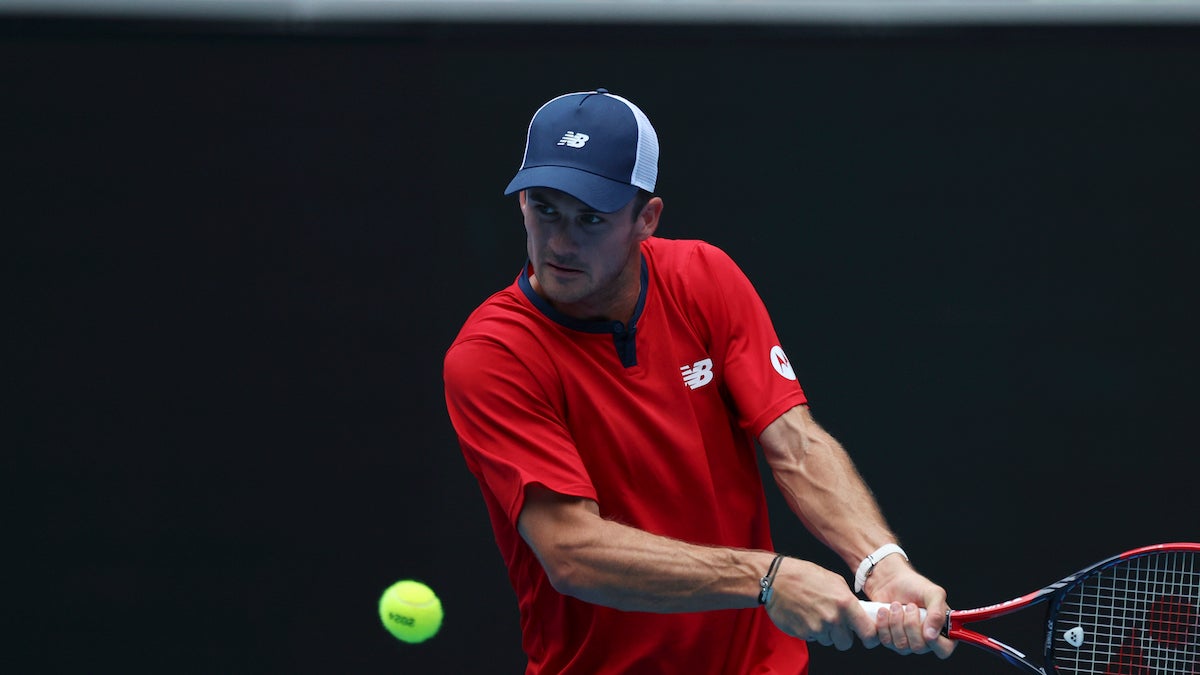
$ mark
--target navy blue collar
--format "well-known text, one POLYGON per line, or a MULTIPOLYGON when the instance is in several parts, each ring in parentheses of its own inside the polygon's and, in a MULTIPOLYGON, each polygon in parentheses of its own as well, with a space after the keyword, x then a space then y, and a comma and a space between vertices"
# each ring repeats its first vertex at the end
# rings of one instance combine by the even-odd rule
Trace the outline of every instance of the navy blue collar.
POLYGON ((644 309, 648 286, 648 267, 644 256, 642 256, 640 274, 641 281, 639 294, 634 313, 627 327, 621 321, 609 320, 588 320, 571 317, 560 312, 534 290, 529 279, 530 263, 527 261, 518 280, 518 285, 524 294, 536 308, 548 318, 565 327, 577 331, 596 334, 609 333, 613 335, 614 344, 624 366, 630 367, 637 365, 635 340, 637 323, 644 309))

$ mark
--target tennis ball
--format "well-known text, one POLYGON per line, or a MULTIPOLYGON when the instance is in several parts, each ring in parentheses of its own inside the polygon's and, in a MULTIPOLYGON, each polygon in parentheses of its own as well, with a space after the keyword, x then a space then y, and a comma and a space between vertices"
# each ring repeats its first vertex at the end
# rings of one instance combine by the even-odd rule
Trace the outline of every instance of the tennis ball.
POLYGON ((430 587, 420 582, 412 580, 402 580, 387 588, 381 596, 378 609, 380 617, 386 629, 397 638, 408 643, 420 643, 434 636, 440 629, 444 614, 440 600, 430 587))

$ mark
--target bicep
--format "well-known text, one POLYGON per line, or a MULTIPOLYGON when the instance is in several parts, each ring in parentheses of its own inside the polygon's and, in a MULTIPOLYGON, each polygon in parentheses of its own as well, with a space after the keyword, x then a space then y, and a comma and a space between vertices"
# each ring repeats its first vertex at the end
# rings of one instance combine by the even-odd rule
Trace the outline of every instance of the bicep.
POLYGON ((590 536, 595 536, 596 528, 602 524, 598 504, 590 499, 562 494, 535 483, 526 486, 524 501, 517 520, 517 530, 541 563, 553 585, 561 590, 560 585, 571 565, 568 552, 585 547, 590 536))
POLYGON ((758 439, 768 463, 774 470, 781 466, 802 460, 814 442, 832 440, 813 418, 807 405, 798 405, 789 409, 765 427, 758 439))
POLYGON ((562 494, 549 489, 538 483, 533 483, 525 487, 525 499, 518 518, 518 529, 523 538, 532 546, 539 540, 575 531, 588 526, 595 519, 599 519, 599 508, 594 500, 562 494))
POLYGON ((820 499, 831 491, 835 492, 852 488, 857 495, 857 487, 861 480, 849 456, 837 440, 814 420, 807 406, 801 405, 790 409, 767 426, 759 437, 765 458, 776 480, 784 490, 798 500, 820 499))

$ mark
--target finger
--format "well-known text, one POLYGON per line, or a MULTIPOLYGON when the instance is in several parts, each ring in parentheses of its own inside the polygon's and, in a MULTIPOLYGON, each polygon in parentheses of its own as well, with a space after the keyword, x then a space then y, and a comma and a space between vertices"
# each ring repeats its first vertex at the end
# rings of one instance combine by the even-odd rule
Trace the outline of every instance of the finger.
POLYGON ((889 649, 893 649, 893 640, 890 626, 891 616, 891 612, 886 608, 882 608, 878 610, 876 617, 876 631, 880 644, 889 649))
POLYGON ((905 618, 906 618, 904 606, 897 602, 893 602, 889 608, 888 630, 891 635, 891 641, 893 650, 901 654, 909 654, 911 650, 909 640, 909 635, 905 628, 905 618))
POLYGON ((952 640, 944 637, 939 637, 934 641, 929 644, 930 650, 941 659, 946 659, 952 654, 958 643, 956 640, 952 640))
POLYGON ((924 629, 919 610, 917 606, 912 604, 905 604, 903 608, 904 615, 903 620, 904 631, 909 649, 913 653, 917 654, 929 652, 929 648, 924 636, 924 629))
POLYGON ((945 613, 939 615, 929 612, 925 621, 922 625, 922 634, 926 643, 933 643, 939 636, 945 621, 945 613))
POLYGON ((853 631, 860 639, 864 647, 871 649, 877 646, 881 643, 878 627, 878 615, 881 613, 878 611, 874 614, 868 614, 864 612, 857 612, 852 615, 850 627, 853 631))
POLYGON ((846 651, 854 646, 854 633, 844 627, 839 626, 832 629, 831 633, 831 637, 834 647, 840 651, 846 651))
POLYGON ((923 633, 926 643, 933 644, 941 633, 946 622, 949 608, 945 601, 944 595, 936 595, 926 600, 927 615, 923 625, 923 633))

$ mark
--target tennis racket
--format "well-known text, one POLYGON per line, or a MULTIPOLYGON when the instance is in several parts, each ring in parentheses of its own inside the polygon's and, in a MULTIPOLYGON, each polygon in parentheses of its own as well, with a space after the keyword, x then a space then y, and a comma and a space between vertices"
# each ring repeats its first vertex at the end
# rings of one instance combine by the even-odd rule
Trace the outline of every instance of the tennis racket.
MULTIPOLYGON (((1039 590, 1002 603, 974 609, 948 611, 942 635, 991 651, 1026 672, 1041 675, 1068 674, 1120 675, 1200 675, 1200 543, 1170 543, 1142 547, 1111 557, 1039 590), (993 638, 969 629, 965 626, 1012 613, 1047 601, 1042 666, 1035 663, 1024 653, 993 638)), ((863 608, 873 617, 884 604, 863 601, 863 608)))

